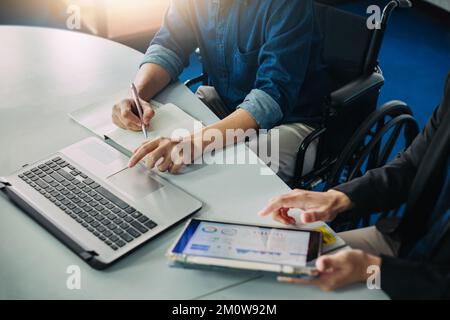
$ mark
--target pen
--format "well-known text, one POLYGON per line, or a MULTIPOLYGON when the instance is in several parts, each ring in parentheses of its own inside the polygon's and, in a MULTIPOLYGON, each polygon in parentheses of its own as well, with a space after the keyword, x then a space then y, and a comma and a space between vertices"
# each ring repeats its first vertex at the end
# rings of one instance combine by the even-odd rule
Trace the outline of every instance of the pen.
POLYGON ((145 139, 148 139, 147 129, 143 121, 143 109, 140 103, 140 102, 136 88, 133 82, 131 84, 131 88, 132 94, 136 107, 137 108, 139 117, 141 121, 141 128, 144 135, 145 139))

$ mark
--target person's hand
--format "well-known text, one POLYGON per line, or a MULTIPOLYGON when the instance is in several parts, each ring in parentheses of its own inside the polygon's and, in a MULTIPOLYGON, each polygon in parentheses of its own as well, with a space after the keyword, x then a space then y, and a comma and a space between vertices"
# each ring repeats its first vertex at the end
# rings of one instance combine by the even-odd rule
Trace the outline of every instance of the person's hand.
POLYGON ((294 218, 288 214, 289 209, 294 208, 298 208, 303 210, 301 217, 303 223, 311 223, 317 221, 330 221, 334 219, 338 213, 351 209, 353 205, 351 201, 344 193, 334 190, 330 190, 326 192, 315 192, 296 189, 288 193, 274 198, 270 200, 268 205, 262 210, 258 214, 262 216, 272 215, 273 219, 284 224, 295 224, 296 222, 294 218))
POLYGON ((282 282, 302 284, 319 286, 323 291, 331 291, 344 286, 357 282, 367 281, 367 278, 373 273, 368 273, 368 267, 373 265, 376 266, 381 266, 381 258, 379 257, 370 255, 360 250, 345 250, 332 255, 327 255, 319 257, 316 262, 316 267, 319 273, 318 278, 311 279, 307 279, 284 277, 278 277, 278 281, 282 282))
POLYGON ((184 165, 189 164, 192 160, 193 149, 192 142, 188 139, 184 140, 180 139, 176 140, 164 137, 160 137, 150 141, 145 142, 135 150, 132 157, 129 162, 128 166, 131 167, 135 166, 138 162, 144 159, 146 167, 150 169, 157 167, 159 171, 164 172, 168 171, 173 174, 177 173, 184 165))
MULTIPOLYGON (((114 124, 123 129, 137 131, 141 131, 141 121, 138 115, 137 107, 132 99, 125 99, 120 102, 114 105, 112 111, 112 120, 114 124)), ((146 127, 148 127, 155 113, 150 104, 142 99, 139 100, 143 109, 143 122, 146 127)))
POLYGON ((181 157, 177 157, 173 152, 175 147, 179 142, 165 137, 161 137, 150 141, 145 142, 135 150, 130 160, 128 165, 130 168, 135 166, 140 161, 144 159, 147 168, 152 169, 158 164, 158 169, 162 172, 168 171, 171 173, 175 173, 179 171, 183 164, 181 157))

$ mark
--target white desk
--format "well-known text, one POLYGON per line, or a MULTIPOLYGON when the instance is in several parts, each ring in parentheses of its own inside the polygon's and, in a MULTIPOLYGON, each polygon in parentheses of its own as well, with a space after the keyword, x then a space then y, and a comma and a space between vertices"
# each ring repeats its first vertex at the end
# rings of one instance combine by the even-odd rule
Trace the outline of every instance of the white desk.
MULTIPOLYGON (((134 76, 142 54, 119 44, 99 38, 66 31, 38 28, 0 27, 0 133, 0 175, 7 175, 23 164, 34 162, 63 147, 89 136, 89 132, 69 119, 67 113, 85 105, 95 103, 126 87, 134 76)), ((327 298, 331 296, 310 288, 298 288, 282 286, 267 278, 253 280, 254 276, 247 274, 180 270, 168 268, 164 254, 182 226, 173 228, 105 271, 97 271, 90 268, 62 244, 4 198, 0 197, 0 299, 17 298, 50 298, 73 299, 85 298, 186 299, 215 297, 220 298, 253 298, 248 292, 256 288, 276 288, 276 296, 270 291, 255 292, 255 298, 327 298), (66 285, 66 267, 77 264, 81 269, 81 290, 67 290, 66 285)), ((287 186, 275 176, 259 175, 260 165, 212 165, 199 167, 187 174, 169 177, 171 181, 202 200, 205 204, 199 216, 251 222, 270 222, 256 217, 255 212, 263 206, 269 198, 289 190, 287 186)), ((173 85, 157 98, 163 102, 173 102, 205 123, 212 123, 216 118, 187 88, 178 83, 173 85)), ((341 298, 386 298, 382 292, 369 291, 361 285, 335 296, 341 298)))

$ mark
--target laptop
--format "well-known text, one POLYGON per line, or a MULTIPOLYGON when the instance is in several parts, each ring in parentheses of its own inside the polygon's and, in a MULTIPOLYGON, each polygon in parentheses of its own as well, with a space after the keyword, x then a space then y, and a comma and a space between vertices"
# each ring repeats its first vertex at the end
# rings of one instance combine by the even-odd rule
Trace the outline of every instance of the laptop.
POLYGON ((22 209, 66 245, 94 269, 104 269, 170 227, 196 212, 203 206, 201 202, 140 164, 133 168, 128 168, 128 157, 98 138, 88 138, 61 150, 55 154, 33 164, 24 167, 10 176, 0 179, 0 189, 22 209))

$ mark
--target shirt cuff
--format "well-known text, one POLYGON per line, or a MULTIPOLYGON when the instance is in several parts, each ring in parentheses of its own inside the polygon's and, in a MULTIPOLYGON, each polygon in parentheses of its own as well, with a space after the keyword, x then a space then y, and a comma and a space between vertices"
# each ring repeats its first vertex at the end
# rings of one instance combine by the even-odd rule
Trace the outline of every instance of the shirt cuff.
POLYGON ((367 176, 363 176, 347 182, 336 186, 331 189, 344 193, 351 201, 354 205, 354 208, 359 211, 357 212, 368 213, 377 211, 376 204, 378 202, 372 201, 373 193, 372 191, 374 187, 370 180, 367 176))
POLYGON ((281 109, 278 103, 268 94, 262 90, 258 89, 253 89, 246 97, 243 103, 242 103, 237 107, 248 111, 258 124, 260 129, 271 129, 283 118, 283 114, 281 109))
POLYGON ((150 63, 156 64, 164 68, 168 72, 170 76, 172 81, 176 81, 179 75, 180 75, 184 68, 183 64, 181 60, 175 52, 162 46, 157 44, 153 44, 148 48, 140 65, 140 68, 143 64, 150 63))

